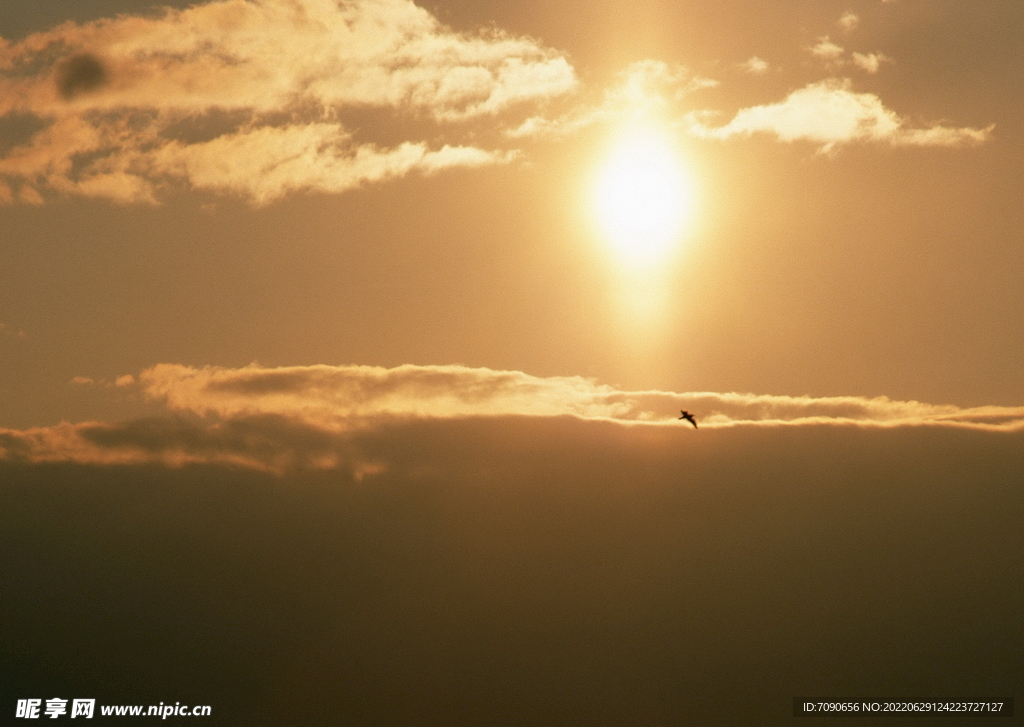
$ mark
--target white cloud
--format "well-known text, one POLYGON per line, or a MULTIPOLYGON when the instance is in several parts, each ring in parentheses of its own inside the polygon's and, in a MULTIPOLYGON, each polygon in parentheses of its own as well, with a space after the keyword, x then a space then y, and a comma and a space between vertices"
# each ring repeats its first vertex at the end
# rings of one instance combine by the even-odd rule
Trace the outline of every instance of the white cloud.
POLYGON ((836 23, 845 31, 850 32, 856 28, 859 24, 859 17, 851 11, 846 11, 836 23))
POLYGON ((661 61, 647 59, 632 64, 617 74, 615 85, 605 92, 605 105, 615 109, 632 111, 649 107, 661 107, 670 99, 679 99, 696 90, 718 86, 718 81, 694 75, 687 67, 679 65, 671 66, 661 61))
POLYGON ((30 114, 47 122, 47 127, 0 159, 0 202, 41 202, 45 190, 132 202, 154 202, 160 186, 178 181, 265 202, 294 189, 337 191, 407 173, 508 161, 510 154, 446 142, 434 146, 415 139, 386 148, 352 136, 343 119, 346 112, 375 108, 409 118, 427 116, 441 124, 489 117, 573 91, 576 73, 564 57, 528 38, 518 38, 496 31, 472 35, 454 32, 408 0, 218 0, 149 18, 125 16, 78 25, 73 22, 0 46, 0 114, 30 114), (213 138, 199 139, 188 130, 210 118, 226 127, 213 138))
POLYGON ((505 132, 507 136, 514 138, 534 136, 562 137, 596 123, 606 123, 664 111, 694 91, 719 85, 718 81, 696 75, 687 67, 679 65, 673 66, 659 60, 647 59, 631 64, 617 74, 612 85, 605 90, 600 101, 590 104, 581 104, 555 119, 540 115, 531 117, 518 126, 505 132))
POLYGON ((850 80, 828 79, 794 91, 783 102, 740 109, 729 123, 719 127, 706 127, 694 114, 690 116, 690 131, 698 136, 723 139, 738 135, 768 133, 785 142, 805 140, 821 144, 821 151, 830 152, 836 145, 860 141, 883 142, 899 146, 960 146, 981 143, 987 139, 993 127, 981 128, 959 128, 940 126, 920 129, 908 128, 905 121, 893 111, 886 108, 876 94, 852 92, 850 80))
POLYGON ((756 75, 762 75, 768 71, 770 67, 768 62, 756 56, 753 56, 739 66, 747 72, 756 75))
POLYGON ((576 81, 566 59, 528 39, 494 33, 471 36, 448 30, 427 12, 407 0, 362 0, 340 3, 334 0, 218 0, 179 11, 167 10, 158 18, 121 17, 79 25, 68 23, 5 47, 0 66, 11 70, 50 60, 42 71, 24 77, 13 75, 4 80, 3 114, 13 109, 63 115, 69 103, 78 110, 137 108, 198 112, 214 108, 272 111, 293 107, 298 100, 315 101, 327 108, 351 105, 419 109, 438 118, 463 118, 492 113, 516 101, 565 93, 576 81), (91 88, 68 73, 75 60, 90 57, 106 69, 109 79, 91 88))
POLYGON ((390 149, 380 149, 372 144, 355 145, 339 134, 336 125, 325 122, 282 127, 267 127, 222 136, 205 143, 186 144, 171 142, 151 154, 152 168, 158 172, 186 179, 194 188, 231 191, 247 196, 259 203, 267 203, 293 190, 312 189, 325 192, 341 192, 364 184, 403 176, 414 170, 430 173, 452 166, 481 166, 510 160, 513 154, 491 152, 472 147, 445 147, 432 151, 423 143, 406 142, 390 149))
POLYGON ((820 38, 818 43, 810 48, 812 55, 825 60, 835 60, 839 58, 845 50, 840 46, 831 41, 827 35, 820 38))
POLYGON ((872 74, 877 73, 882 62, 894 62, 892 59, 879 52, 879 53, 862 54, 857 52, 853 52, 851 58, 853 64, 872 74))

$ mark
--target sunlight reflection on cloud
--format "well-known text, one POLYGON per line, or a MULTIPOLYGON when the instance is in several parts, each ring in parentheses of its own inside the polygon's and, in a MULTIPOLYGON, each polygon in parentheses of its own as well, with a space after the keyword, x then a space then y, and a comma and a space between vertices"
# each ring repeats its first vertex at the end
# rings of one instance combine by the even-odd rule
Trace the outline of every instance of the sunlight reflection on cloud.
MULTIPOLYGON (((180 181, 201 189, 232 193, 262 205, 294 190, 342 191, 416 171, 430 173, 446 168, 508 162, 515 154, 444 142, 439 145, 413 140, 389 147, 353 137, 343 118, 345 111, 376 108, 398 117, 428 116, 440 124, 492 116, 513 107, 567 94, 576 86, 575 72, 563 56, 528 39, 492 31, 471 35, 454 32, 409 0, 363 0, 341 3, 331 0, 218 0, 150 18, 125 16, 82 24, 68 23, 0 47, 0 115, 29 115, 45 121, 44 127, 0 158, 0 174, 19 187, 20 201, 41 201, 40 191, 99 197, 126 203, 156 203, 158 188, 180 181), (213 138, 203 138, 195 124, 210 116, 224 128, 213 138)), ((0 200, 15 201, 13 187, 3 184, 0 200)))
POLYGON ((299 366, 270 368, 254 365, 238 368, 161 364, 145 370, 134 380, 119 378, 121 387, 137 386, 145 397, 162 403, 169 411, 167 415, 121 423, 88 422, 20 430, 0 430, 0 461, 70 461, 100 464, 134 464, 153 462, 176 466, 192 463, 212 463, 280 472, 295 468, 334 468, 342 465, 365 475, 384 470, 387 464, 360 454, 354 443, 361 434, 406 423, 482 418, 561 418, 667 431, 678 426, 676 412, 681 408, 696 413, 702 431, 738 427, 851 426, 872 428, 937 427, 1002 432, 1024 431, 1024 407, 960 407, 874 397, 801 397, 709 392, 622 391, 582 377, 538 377, 520 372, 458 366, 299 366))

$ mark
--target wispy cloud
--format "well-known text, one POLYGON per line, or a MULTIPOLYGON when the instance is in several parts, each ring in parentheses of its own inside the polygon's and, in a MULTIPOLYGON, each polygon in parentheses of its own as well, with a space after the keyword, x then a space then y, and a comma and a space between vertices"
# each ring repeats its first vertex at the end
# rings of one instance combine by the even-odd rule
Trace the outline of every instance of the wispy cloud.
POLYGON ((136 420, 117 424, 89 422, 23 430, 0 430, 0 460, 36 462, 72 462, 101 465, 124 465, 154 463, 177 467, 192 464, 218 464, 280 473, 295 468, 329 468, 343 466, 355 471, 370 472, 377 468, 374 463, 360 458, 346 438, 297 421, 267 416, 253 416, 217 422, 184 417, 165 417, 136 420))
POLYGON ((756 423, 856 423, 879 426, 918 424, 935 424, 955 426, 988 426, 994 417, 1001 428, 1005 417, 1016 418, 1008 427, 1024 426, 1024 408, 986 407, 971 409, 909 401, 894 401, 884 397, 802 397, 703 392, 623 391, 580 377, 537 377, 521 372, 459 366, 428 366, 406 365, 394 368, 363 366, 312 366, 269 368, 253 365, 241 368, 203 367, 161 364, 141 372, 137 381, 146 397, 163 402, 170 410, 226 418, 259 414, 295 417, 327 427, 345 429, 381 418, 408 417, 446 418, 472 416, 571 416, 627 422, 672 423, 679 407, 699 411, 704 425, 721 426, 756 423))
POLYGON ((144 397, 163 403, 169 415, 119 424, 90 422, 24 430, 0 430, 0 459, 27 461, 72 461, 104 464, 156 462, 172 465, 205 462, 280 471, 296 467, 347 467, 361 476, 386 469, 387 462, 360 452, 358 442, 362 433, 411 422, 500 417, 570 418, 630 426, 678 427, 677 411, 684 408, 697 414, 702 431, 733 427, 850 426, 881 428, 929 426, 995 431, 1024 431, 1024 407, 961 407, 875 397, 803 397, 707 392, 623 391, 580 377, 536 377, 520 372, 458 366, 306 366, 269 368, 253 365, 241 368, 202 367, 162 364, 143 371, 137 378, 122 378, 117 384, 137 387, 144 397))
POLYGON ((613 82, 596 102, 579 104, 562 115, 552 118, 542 115, 532 116, 518 126, 507 131, 505 135, 515 138, 528 137, 563 137, 593 124, 615 122, 654 112, 670 114, 677 103, 695 91, 719 85, 718 81, 697 75, 685 66, 668 64, 660 60, 646 59, 631 64, 616 74, 613 82))
POLYGON ((819 39, 819 42, 809 49, 813 56, 826 60, 836 60, 843 54, 844 48, 831 41, 829 36, 824 36, 819 39))
POLYGON ((876 53, 862 54, 858 52, 854 52, 851 56, 851 62, 855 65, 868 72, 873 74, 878 72, 880 65, 884 62, 893 63, 893 59, 881 53, 876 53))
POLYGON ((771 134, 785 142, 804 140, 820 144, 823 152, 832 151, 837 145, 855 142, 883 142, 898 146, 936 146, 953 147, 977 144, 986 141, 994 126, 983 128, 935 126, 924 128, 909 127, 906 121, 884 105, 879 97, 870 93, 856 93, 848 79, 828 79, 793 91, 783 102, 740 109, 729 123, 718 127, 710 127, 701 122, 696 114, 690 116, 690 131, 698 136, 723 139, 738 135, 761 133, 771 134))
MULTIPOLYGON (((676 118, 676 124, 696 137, 722 139, 758 133, 772 134, 782 142, 802 140, 819 144, 822 152, 831 152, 841 145, 858 142, 884 143, 896 146, 923 146, 954 147, 980 144, 988 139, 994 125, 981 128, 936 125, 918 129, 886 106, 876 94, 855 92, 849 79, 831 78, 809 84, 793 92, 781 102, 742 108, 723 126, 710 126, 710 120, 719 117, 715 110, 684 111, 694 92, 719 86, 718 81, 697 75, 687 68, 650 59, 632 64, 618 74, 599 102, 579 105, 558 117, 534 116, 505 133, 512 137, 563 137, 595 124, 613 125, 640 115, 654 113, 663 118, 676 118)), ((855 51, 849 60, 843 57, 845 50, 824 36, 812 50, 834 70, 851 64, 874 74, 881 64, 894 62, 882 53, 861 54, 855 51)), ((755 56, 737 66, 745 72, 758 75, 766 73, 770 67, 767 61, 755 56)))
POLYGON ((382 418, 424 417, 437 418, 514 415, 541 416, 571 415, 615 419, 649 419, 654 417, 621 392, 580 377, 536 377, 520 372, 458 366, 427 366, 405 365, 390 369, 370 366, 307 366, 266 368, 255 365, 237 369, 160 364, 142 372, 137 379, 145 397, 163 402, 170 410, 223 417, 269 414, 299 418, 329 428, 348 429, 382 418))
POLYGON ((747 60, 739 65, 745 72, 757 75, 762 75, 768 71, 770 67, 769 63, 767 61, 756 56, 752 56, 747 60))
POLYGON ((173 182, 239 194, 264 203, 294 189, 336 191, 413 171, 430 172, 449 167, 505 162, 511 154, 451 143, 433 147, 418 139, 387 148, 353 136, 344 119, 346 113, 370 108, 445 125, 490 116, 567 93, 577 85, 574 70, 564 57, 532 40, 494 31, 471 35, 454 32, 408 0, 217 0, 183 10, 166 10, 154 19, 125 16, 83 24, 68 23, 0 46, 0 114, 33 115, 47 125, 0 159, 0 201, 35 201, 47 190, 133 202, 154 201, 158 187, 173 182))
POLYGON ((851 11, 846 11, 839 19, 837 23, 844 31, 849 32, 853 31, 859 24, 859 17, 851 11))
MULTIPOLYGON (((815 45, 807 48, 813 56, 825 62, 825 67, 834 72, 838 69, 852 65, 873 74, 878 72, 880 65, 884 62, 891 63, 895 61, 881 52, 869 53, 852 52, 848 58, 844 58, 846 49, 834 42, 827 35, 819 38, 815 45)), ((851 12, 846 12, 837 23, 847 33, 852 32, 859 23, 859 18, 851 12)))

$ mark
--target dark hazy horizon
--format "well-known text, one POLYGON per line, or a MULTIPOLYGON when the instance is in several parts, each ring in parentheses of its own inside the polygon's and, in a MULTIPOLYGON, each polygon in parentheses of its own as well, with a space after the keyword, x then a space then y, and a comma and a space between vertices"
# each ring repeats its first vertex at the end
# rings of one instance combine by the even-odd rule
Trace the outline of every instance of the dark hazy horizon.
MULTIPOLYGON (((95 696, 114 704, 166 700, 212 705, 218 724, 410 724, 437 725, 798 724, 791 715, 793 696, 840 699, 1002 699, 1013 695, 1021 679, 1021 472, 1024 452, 1016 435, 925 429, 886 431, 839 427, 648 432, 596 421, 507 419, 399 424, 360 439, 362 452, 389 452, 391 469, 360 482, 333 470, 280 476, 214 466, 161 467, 4 464, 3 530, 9 537, 4 579, 19 585, 4 601, 18 628, 5 640, 19 694, 95 696)), ((948 717, 914 723, 948 724, 948 717)))

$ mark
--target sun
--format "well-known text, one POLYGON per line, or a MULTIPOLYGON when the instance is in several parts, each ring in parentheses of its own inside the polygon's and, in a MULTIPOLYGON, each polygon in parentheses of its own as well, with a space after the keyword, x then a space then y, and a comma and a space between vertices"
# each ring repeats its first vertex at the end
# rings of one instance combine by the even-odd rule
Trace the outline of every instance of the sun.
POLYGON ((666 133, 654 126, 638 125, 627 129, 616 138, 596 180, 593 195, 594 212, 601 232, 622 262, 645 265, 662 260, 674 246, 693 214, 694 196, 692 181, 681 162, 679 151, 666 133))

